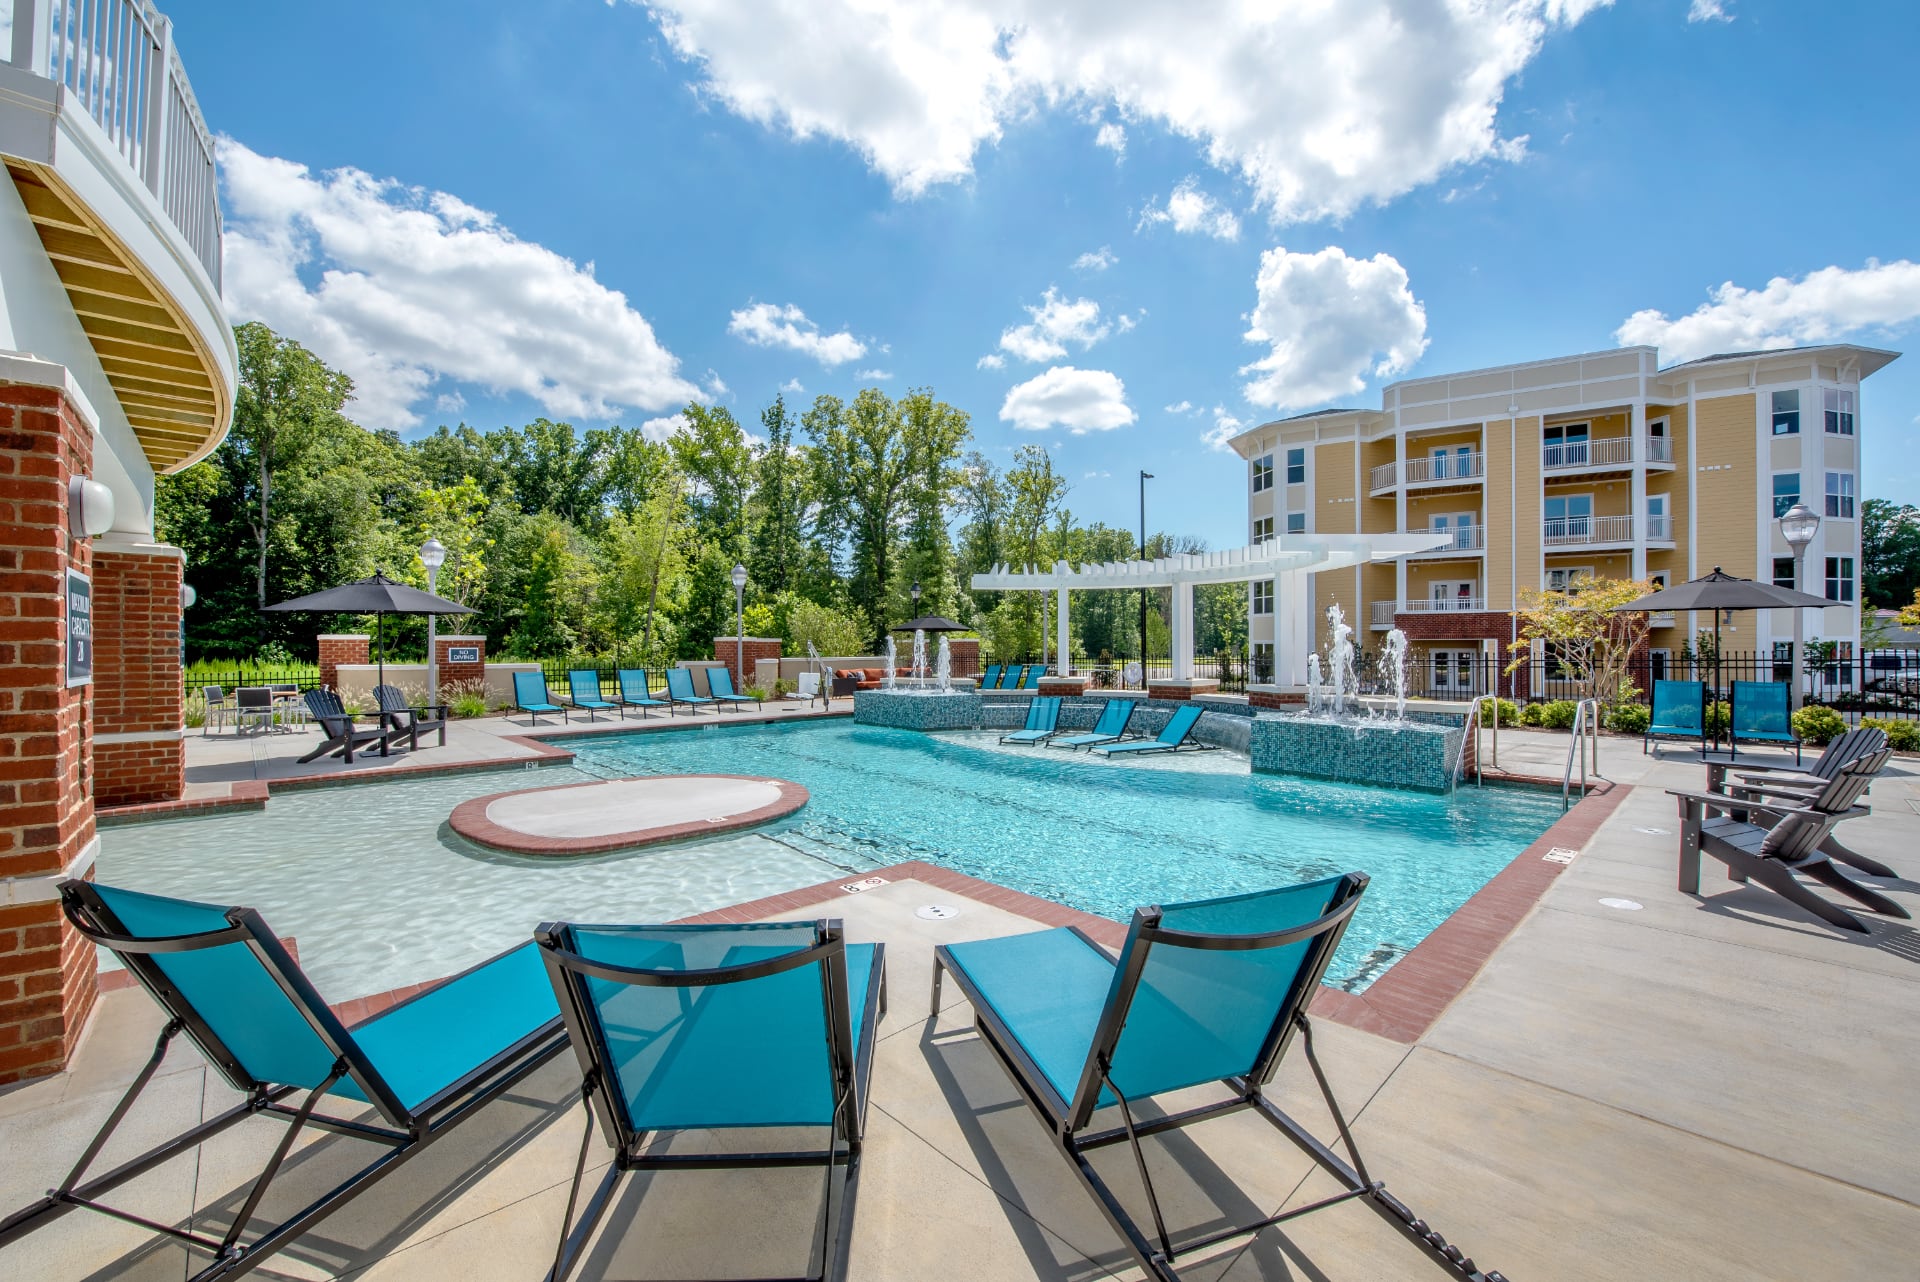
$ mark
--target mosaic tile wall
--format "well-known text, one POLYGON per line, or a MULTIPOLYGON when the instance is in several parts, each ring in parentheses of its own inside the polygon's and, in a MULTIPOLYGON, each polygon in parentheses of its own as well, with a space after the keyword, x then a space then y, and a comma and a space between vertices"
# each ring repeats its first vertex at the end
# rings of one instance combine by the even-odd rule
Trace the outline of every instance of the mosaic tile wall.
POLYGON ((926 731, 978 728, 981 724, 981 696, 972 692, 949 693, 944 695, 921 695, 875 689, 854 692, 854 719, 856 723, 903 729, 926 731))
POLYGON ((1409 726, 1402 728, 1312 720, 1290 715, 1260 715, 1251 722, 1250 764, 1257 771, 1433 792, 1450 791, 1465 729, 1463 718, 1409 713, 1409 726))

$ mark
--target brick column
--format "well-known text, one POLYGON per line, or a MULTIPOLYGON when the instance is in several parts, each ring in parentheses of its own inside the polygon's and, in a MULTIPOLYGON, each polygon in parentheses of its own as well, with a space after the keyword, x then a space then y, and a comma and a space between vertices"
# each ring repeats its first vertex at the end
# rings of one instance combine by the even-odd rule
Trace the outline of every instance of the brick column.
POLYGON ((92 570, 89 544, 70 540, 67 493, 70 480, 91 472, 92 417, 60 366, 22 361, 47 374, 49 385, 0 381, 0 879, 7 879, 7 901, 0 909, 0 1084, 57 1071, 73 1050, 95 999, 96 950, 64 921, 52 884, 62 876, 87 875, 95 852, 88 686, 66 686, 67 569, 92 570))
POLYGON ((979 662, 980 642, 978 638, 956 639, 949 640, 951 675, 972 677, 980 675, 982 670, 979 662))
POLYGON ((322 688, 337 689, 336 677, 338 665, 367 664, 371 662, 371 637, 366 634, 323 634, 318 637, 319 682, 322 688))
POLYGON ((782 644, 779 638, 746 637, 742 639, 729 636, 714 638, 714 659, 728 668, 736 692, 743 692, 752 682, 751 676, 760 660, 766 659, 777 660, 781 657, 782 644), (738 670, 743 660, 745 672, 738 670))
POLYGON ((96 806, 117 806, 178 799, 184 793, 183 695, 180 646, 182 553, 176 548, 119 535, 98 538, 93 549, 95 649, 93 696, 96 806))
POLYGON ((452 685, 464 683, 478 683, 485 685, 486 640, 484 636, 440 635, 436 637, 436 654, 438 677, 442 692, 452 685), (453 662, 449 657, 449 650, 472 650, 476 658, 471 662, 453 662))

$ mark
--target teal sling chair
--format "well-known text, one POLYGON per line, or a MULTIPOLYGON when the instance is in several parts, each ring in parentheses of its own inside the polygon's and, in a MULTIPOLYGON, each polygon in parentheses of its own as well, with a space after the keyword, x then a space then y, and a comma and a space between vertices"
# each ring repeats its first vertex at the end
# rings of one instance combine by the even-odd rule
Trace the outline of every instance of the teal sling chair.
POLYGON ((349 1028, 329 1008, 258 912, 133 892, 71 879, 59 885, 65 915, 86 938, 115 952, 169 1017, 150 1058, 62 1184, 39 1201, 0 1221, 0 1255, 6 1245, 76 1208, 88 1208, 150 1229, 213 1257, 190 1282, 239 1277, 258 1266, 563 1050, 567 1035, 532 942, 510 950, 349 1028), (247 1119, 258 1117, 287 1127, 223 1236, 216 1237, 148 1219, 103 1203, 102 1196, 247 1119), (86 1174, 158 1069, 174 1037, 183 1033, 244 1100, 167 1142, 100 1175, 86 1174), (378 1155, 351 1178, 281 1222, 247 1237, 247 1230, 300 1132, 310 1125, 374 1145, 378 1155), (336 1117, 320 1110, 332 1098, 373 1108, 373 1117, 336 1117))
POLYGON ((808 1245, 820 1265, 808 1282, 843 1278, 859 1168, 876 1027, 886 1010, 883 945, 846 943, 838 920, 757 924, 633 926, 544 924, 534 933, 583 1073, 581 1095, 588 1117, 549 1282, 560 1282, 572 1273, 620 1181, 631 1172, 819 1166, 826 1184, 817 1241, 808 1245), (813 1128, 827 1133, 823 1148, 758 1152, 666 1151, 655 1135, 732 1128, 813 1128), (615 1150, 609 1170, 575 1223, 575 1208, 594 1130, 615 1150))
POLYGON ((1136 1260, 1153 1282, 1178 1282, 1175 1260, 1340 1202, 1359 1199, 1455 1275, 1481 1282, 1500 1282, 1500 1274, 1481 1271, 1370 1175, 1314 1052, 1306 1009, 1368 881, 1364 874, 1352 873, 1271 891, 1136 910, 1117 962, 1075 927, 936 947, 932 1010, 938 1015, 942 973, 952 976, 974 1008, 976 1030, 1136 1260), (1311 1157, 1344 1191, 1244 1225, 1173 1240, 1139 1140, 1243 1110, 1253 1110, 1311 1157), (1346 1160, 1276 1106, 1263 1090, 1297 1035, 1339 1133, 1346 1160), (1088 1155, 1117 1143, 1129 1145, 1153 1220, 1152 1236, 1137 1225, 1088 1155), (1133 1105, 1206 1083, 1226 1088, 1227 1098, 1198 1107, 1136 1119, 1133 1105), (1122 1125, 1093 1129, 1096 1113, 1115 1107, 1122 1125))

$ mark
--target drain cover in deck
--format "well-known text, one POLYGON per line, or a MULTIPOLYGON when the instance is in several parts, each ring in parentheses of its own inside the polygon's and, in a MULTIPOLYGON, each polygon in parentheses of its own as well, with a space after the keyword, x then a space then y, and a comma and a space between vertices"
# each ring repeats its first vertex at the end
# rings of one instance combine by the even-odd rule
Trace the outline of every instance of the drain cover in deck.
POLYGON ((788 815, 806 805, 809 794, 802 785, 778 779, 727 775, 678 775, 616 780, 496 793, 459 804, 449 817, 451 827, 462 836, 488 848, 518 854, 557 856, 600 853, 735 831, 788 815))

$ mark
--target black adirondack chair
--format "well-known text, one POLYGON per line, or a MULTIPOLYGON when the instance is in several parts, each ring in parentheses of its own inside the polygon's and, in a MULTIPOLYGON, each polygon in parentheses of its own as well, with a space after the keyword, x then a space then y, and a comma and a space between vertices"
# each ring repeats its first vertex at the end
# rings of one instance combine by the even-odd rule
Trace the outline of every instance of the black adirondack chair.
POLYGON ((1725 863, 1734 881, 1756 882, 1830 925, 1867 934, 1869 929, 1859 919, 1803 886, 1794 875, 1799 873, 1845 895, 1873 911, 1906 920, 1911 915, 1897 903, 1844 875, 1820 847, 1836 824, 1855 811, 1855 803, 1891 757, 1886 748, 1847 763, 1820 792, 1795 805, 1742 801, 1725 794, 1670 790, 1678 799, 1682 826, 1678 884, 1681 892, 1698 896, 1702 854, 1725 863), (1733 816, 1728 810, 1772 812, 1770 827, 1733 816))
POLYGON ((439 730, 439 746, 445 746, 450 709, 444 704, 410 705, 404 694, 392 684, 376 685, 375 694, 383 726, 386 731, 385 744, 390 745, 405 741, 410 749, 417 749, 419 734, 439 730))
MULTIPOLYGON (((1730 794, 1743 799, 1784 801, 1795 805, 1818 793, 1851 761, 1887 748, 1886 732, 1874 727, 1858 727, 1833 740, 1817 762, 1805 773, 1786 767, 1759 767, 1768 773, 1742 773, 1740 784, 1729 787, 1730 794)), ((1891 878, 1897 875, 1891 867, 1842 845, 1837 836, 1829 835, 1819 848, 1831 858, 1850 865, 1870 875, 1891 878)), ((1749 820, 1769 828, 1773 822, 1770 811, 1755 810, 1749 820)), ((1866 806, 1856 806, 1852 814, 1866 813, 1866 806)))
POLYGON ((324 739, 320 746, 298 760, 302 765, 327 754, 342 756, 347 764, 352 763, 355 750, 364 745, 377 745, 382 756, 388 755, 385 725, 366 728, 356 727, 336 693, 325 688, 305 691, 304 698, 311 716, 321 728, 324 739))

